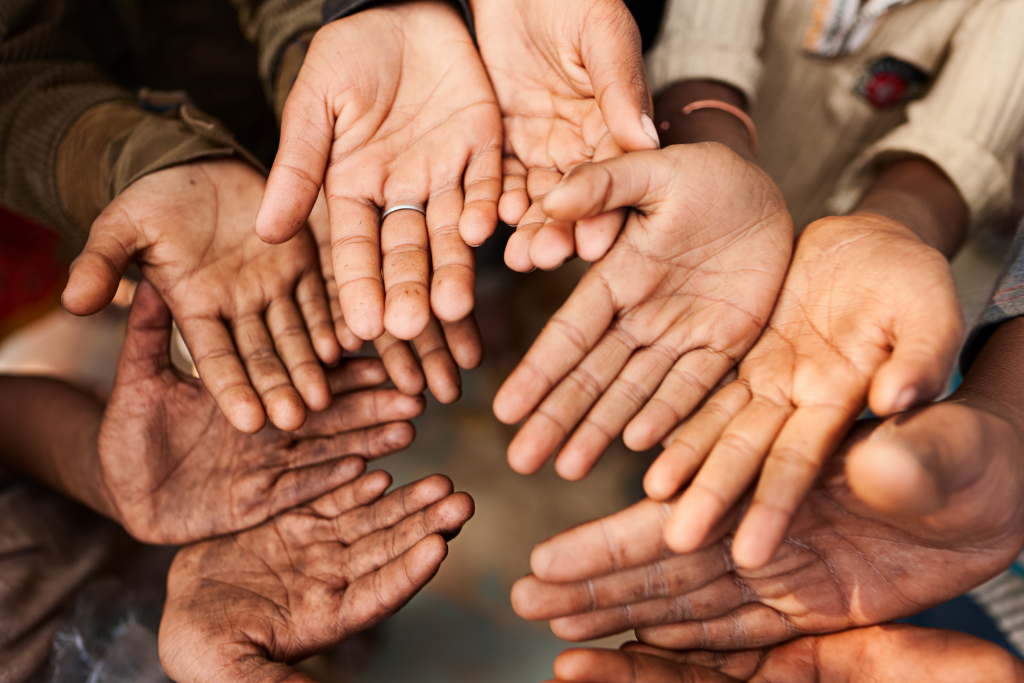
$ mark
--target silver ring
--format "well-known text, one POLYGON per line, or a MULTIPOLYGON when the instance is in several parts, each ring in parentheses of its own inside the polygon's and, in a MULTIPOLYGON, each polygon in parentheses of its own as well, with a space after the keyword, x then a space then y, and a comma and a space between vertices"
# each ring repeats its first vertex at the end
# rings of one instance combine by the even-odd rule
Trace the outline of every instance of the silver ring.
POLYGON ((402 204, 393 206, 387 209, 382 213, 381 218, 382 222, 389 214, 402 210, 411 210, 419 212, 425 216, 425 207, 421 205, 409 204, 402 204))

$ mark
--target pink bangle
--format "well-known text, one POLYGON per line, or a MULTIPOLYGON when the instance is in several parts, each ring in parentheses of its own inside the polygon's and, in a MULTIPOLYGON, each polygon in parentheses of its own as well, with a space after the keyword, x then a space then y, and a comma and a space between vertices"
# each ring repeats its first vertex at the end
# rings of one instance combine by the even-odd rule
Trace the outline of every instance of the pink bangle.
POLYGON ((738 118, 746 127, 750 140, 752 151, 757 155, 759 148, 759 140, 757 131, 754 123, 750 117, 742 110, 732 105, 722 101, 716 100, 701 100, 690 103, 682 109, 682 115, 688 115, 695 111, 702 109, 716 109, 724 111, 738 118))

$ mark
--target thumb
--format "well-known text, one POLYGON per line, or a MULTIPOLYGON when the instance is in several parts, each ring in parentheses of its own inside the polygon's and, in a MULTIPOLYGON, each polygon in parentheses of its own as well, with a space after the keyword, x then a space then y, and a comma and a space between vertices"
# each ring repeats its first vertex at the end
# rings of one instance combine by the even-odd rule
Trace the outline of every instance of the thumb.
POLYGON ((563 221, 578 221, 600 215, 623 207, 642 207, 652 202, 654 189, 661 186, 671 177, 672 165, 664 153, 655 151, 630 153, 600 162, 578 166, 543 198, 543 210, 549 217, 563 221))
POLYGON ((323 180, 333 138, 334 121, 328 105, 311 89, 299 81, 293 88, 287 99, 282 115, 280 145, 269 175, 264 195, 256 217, 256 232, 263 241, 273 244, 285 242, 296 234, 306 222, 316 202, 323 180))
POLYGON ((981 517, 992 522, 1003 514, 992 510, 992 504, 1005 511, 1014 507, 1000 492, 1008 489, 1011 497, 1017 497, 1019 488, 1008 484, 1018 479, 998 456, 1002 451, 989 441, 1001 435, 1001 427, 993 416, 958 402, 944 402, 892 418, 878 426, 870 435, 853 445, 846 458, 847 480, 852 491, 859 499, 880 512, 903 517, 920 517, 946 510, 955 514, 958 525, 971 524, 971 517, 981 517), (962 497, 968 503, 953 510, 953 504, 962 497))
POLYGON ((959 303, 950 283, 948 292, 939 292, 937 297, 935 288, 927 288, 928 300, 916 311, 896 317, 895 339, 891 356, 877 371, 872 381, 869 396, 869 406, 876 415, 885 416, 906 410, 914 406, 934 399, 944 390, 964 337, 964 324, 959 303))
POLYGON ((82 252, 71 264, 69 279, 62 296, 62 304, 68 312, 80 316, 91 315, 100 311, 112 301, 122 277, 137 252, 136 230, 129 218, 112 204, 96 220, 90 230, 89 238, 82 252))
POLYGON ((581 47, 583 62, 591 81, 596 101, 613 139, 625 152, 658 149, 660 145, 658 134, 649 113, 652 109, 650 89, 647 81, 639 30, 630 13, 623 3, 615 3, 615 8, 610 15, 587 20, 581 47))
POLYGON ((171 335, 171 313, 156 288, 146 280, 142 280, 137 288, 126 326, 126 334, 119 361, 117 373, 117 383, 132 382, 152 378, 170 366, 169 348, 171 335))

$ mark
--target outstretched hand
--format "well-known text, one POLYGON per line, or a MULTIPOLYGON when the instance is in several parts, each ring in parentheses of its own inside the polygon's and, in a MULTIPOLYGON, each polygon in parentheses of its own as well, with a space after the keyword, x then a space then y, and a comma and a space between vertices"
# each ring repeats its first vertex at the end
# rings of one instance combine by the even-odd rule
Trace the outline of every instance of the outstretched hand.
POLYGON ((559 655, 554 667, 557 681, 567 683, 733 683, 740 681, 755 683, 987 683, 991 681, 1019 682, 1024 680, 1024 665, 1010 653, 993 644, 963 633, 889 624, 817 637, 806 637, 772 648, 725 653, 717 652, 664 650, 637 643, 626 643, 619 652, 606 650, 569 650, 559 655))
POLYGON ((371 389, 387 380, 382 364, 374 359, 354 359, 328 371, 327 380, 335 399, 327 410, 311 415, 302 429, 288 434, 270 426, 251 436, 237 431, 229 424, 201 383, 176 371, 169 361, 171 317, 160 295, 146 280, 138 286, 113 391, 99 433, 100 478, 109 511, 133 536, 145 542, 163 544, 186 543, 255 526, 278 512, 307 502, 358 476, 365 468, 365 461, 408 447, 415 435, 409 420, 423 413, 424 398, 405 396, 392 389, 371 389))
POLYGON ((250 434, 262 428, 268 417, 279 429, 294 430, 303 425, 307 409, 321 412, 331 403, 331 391, 321 363, 334 364, 342 354, 332 329, 329 309, 319 270, 315 245, 306 229, 297 230, 296 238, 279 247, 266 246, 251 231, 266 181, 248 165, 235 159, 189 163, 155 172, 136 181, 111 202, 93 224, 83 253, 75 260, 63 299, 64 306, 75 315, 95 314, 110 302, 129 263, 136 259, 144 276, 153 283, 169 306, 203 381, 232 426, 250 434))
POLYGON ((596 260, 608 249, 622 225, 624 211, 581 221, 574 237, 574 221, 548 218, 537 201, 570 170, 579 164, 607 159, 626 152, 659 148, 658 134, 650 117, 652 107, 638 28, 622 0, 571 0, 553 3, 542 0, 472 0, 476 31, 482 57, 501 106, 505 135, 504 182, 499 212, 503 221, 518 228, 506 247, 505 261, 514 271, 557 267, 577 250, 586 260, 596 260))
MULTIPOLYGON (((456 323, 442 323, 432 314, 426 329, 412 341, 404 341, 387 332, 373 342, 390 379, 401 392, 410 396, 420 395, 427 387, 441 404, 453 404, 461 395, 461 383, 460 368, 468 370, 479 366, 483 356, 482 340, 473 313, 456 323)), ((338 290, 333 268, 330 229, 325 198, 322 191, 309 217, 308 225, 318 245, 321 267, 336 335, 344 349, 354 353, 361 349, 364 342, 351 331, 345 321, 338 295, 338 290)))
POLYGON ((568 640, 586 640, 635 628, 640 641, 663 648, 730 650, 772 645, 804 635, 825 633, 885 622, 914 614, 959 595, 996 575, 1014 560, 1024 544, 1024 465, 1018 456, 1024 449, 1024 414, 996 375, 971 379, 948 401, 858 428, 801 505, 782 543, 767 566, 754 570, 738 567, 731 556, 735 518, 722 523, 701 549, 678 555, 665 545, 663 529, 671 508, 649 499, 609 517, 569 530, 536 547, 531 558, 532 575, 518 581, 511 594, 516 612, 525 618, 550 620, 554 633, 568 640), (998 402, 985 395, 993 388, 1004 396, 998 402))
POLYGON ((572 480, 583 478, 622 429, 627 446, 640 451, 652 447, 687 416, 754 343, 769 317, 788 264, 792 246, 792 223, 779 191, 766 174, 722 145, 707 143, 633 153, 577 169, 543 200, 547 214, 569 220, 591 217, 622 207, 635 207, 620 237, 607 255, 592 266, 561 309, 552 318, 495 398, 495 416, 509 424, 528 418, 508 449, 509 464, 520 473, 535 473, 556 451, 555 468, 562 477, 572 480))
POLYGON ((452 482, 438 474, 381 496, 392 481, 386 472, 374 471, 305 506, 283 513, 257 528, 183 548, 175 558, 168 577, 168 594, 159 633, 160 659, 166 673, 178 683, 253 683, 266 681, 313 682, 287 665, 326 649, 392 615, 433 577, 447 553, 446 539, 453 537, 473 514, 473 500, 465 493, 452 493, 452 482))
POLYGON ((372 8, 326 25, 316 33, 283 110, 281 142, 256 223, 257 234, 273 244, 289 240, 306 221, 323 185, 330 217, 332 254, 342 313, 350 332, 360 340, 375 340, 386 331, 402 341, 416 339, 427 329, 432 313, 443 322, 458 323, 472 311, 475 279, 473 246, 481 244, 496 228, 501 168, 501 130, 499 110, 487 76, 463 19, 448 2, 422 0, 372 8), (381 212, 395 205, 426 206, 426 216, 412 210, 397 211, 381 221, 381 212))
POLYGON ((679 553, 696 550, 756 479, 758 486, 733 543, 733 557, 742 566, 756 569, 769 561, 822 465, 867 403, 878 416, 890 415, 935 398, 944 388, 963 338, 963 318, 947 260, 905 227, 880 215, 857 213, 850 216, 823 219, 809 226, 799 238, 793 262, 766 330, 738 367, 738 378, 715 395, 683 428, 646 474, 645 489, 650 497, 665 501, 689 482, 664 529, 668 546, 679 553))

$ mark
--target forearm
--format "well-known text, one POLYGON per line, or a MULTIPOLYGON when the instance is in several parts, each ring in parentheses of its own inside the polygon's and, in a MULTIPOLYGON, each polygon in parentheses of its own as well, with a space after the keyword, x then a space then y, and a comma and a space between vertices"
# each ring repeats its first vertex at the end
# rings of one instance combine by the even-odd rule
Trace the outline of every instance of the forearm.
POLYGON ((741 156, 751 161, 756 161, 749 133, 744 123, 734 115, 718 109, 701 109, 685 115, 681 112, 688 104, 702 100, 716 100, 724 102, 745 111, 747 106, 746 99, 740 91, 724 83, 704 80, 690 80, 677 83, 665 90, 655 101, 655 122, 659 132, 662 146, 703 142, 719 142, 729 147, 741 156))
POLYGON ((117 519, 105 493, 98 453, 98 436, 103 416, 103 406, 92 396, 57 380, 37 377, 0 376, 0 461, 7 466, 87 505, 99 513, 117 519))
POLYGON ((1012 421, 1024 431, 1024 353, 1024 317, 1016 317, 1000 324, 995 330, 974 361, 961 386, 953 397, 966 394, 983 402, 994 412, 1012 421))
POLYGON ((894 163, 883 170, 854 211, 879 214, 901 223, 920 237, 923 241, 948 257, 952 257, 966 238, 969 220, 968 208, 956 187, 943 172, 930 161, 920 158, 913 158, 894 163))

